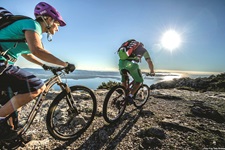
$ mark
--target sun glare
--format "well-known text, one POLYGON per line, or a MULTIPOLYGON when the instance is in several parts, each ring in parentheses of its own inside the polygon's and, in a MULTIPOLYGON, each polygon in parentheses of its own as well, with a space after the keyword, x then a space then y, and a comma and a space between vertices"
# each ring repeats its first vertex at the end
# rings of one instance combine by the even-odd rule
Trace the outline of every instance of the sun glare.
POLYGON ((161 42, 162 46, 166 49, 171 50, 171 51, 179 47, 181 42, 181 39, 179 34, 174 30, 169 30, 165 32, 162 37, 161 42))

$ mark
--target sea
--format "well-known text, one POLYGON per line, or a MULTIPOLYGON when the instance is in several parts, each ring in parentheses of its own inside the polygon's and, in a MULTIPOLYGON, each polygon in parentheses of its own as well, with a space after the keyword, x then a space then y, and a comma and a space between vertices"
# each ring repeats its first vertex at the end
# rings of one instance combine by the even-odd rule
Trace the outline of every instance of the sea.
MULTIPOLYGON (((66 75, 62 77, 62 80, 68 84, 69 86, 78 85, 82 85, 94 90, 95 90, 104 82, 106 83, 110 81, 120 82, 121 78, 119 72, 115 71, 101 71, 81 70, 76 70, 72 73, 66 75)), ((159 82, 172 80, 176 78, 186 77, 195 78, 203 77, 207 77, 214 74, 208 73, 190 73, 184 72, 186 73, 174 72, 156 72, 156 76, 145 76, 145 74, 143 71, 144 83, 149 86, 151 85, 159 82)), ((24 68, 26 70, 32 73, 44 81, 45 80, 53 76, 53 75, 50 71, 46 71, 42 69, 24 68)), ((52 90, 59 90, 59 86, 55 85, 52 90)))

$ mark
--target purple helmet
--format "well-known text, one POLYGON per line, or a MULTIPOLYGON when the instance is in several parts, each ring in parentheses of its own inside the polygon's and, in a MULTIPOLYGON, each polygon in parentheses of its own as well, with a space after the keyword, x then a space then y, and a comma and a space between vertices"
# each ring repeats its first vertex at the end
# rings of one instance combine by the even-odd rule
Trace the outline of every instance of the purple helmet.
POLYGON ((62 17, 56 9, 50 5, 44 2, 41 2, 37 4, 34 10, 34 13, 35 17, 42 16, 49 16, 53 18, 55 20, 59 22, 60 26, 65 26, 66 24, 62 18, 62 17))

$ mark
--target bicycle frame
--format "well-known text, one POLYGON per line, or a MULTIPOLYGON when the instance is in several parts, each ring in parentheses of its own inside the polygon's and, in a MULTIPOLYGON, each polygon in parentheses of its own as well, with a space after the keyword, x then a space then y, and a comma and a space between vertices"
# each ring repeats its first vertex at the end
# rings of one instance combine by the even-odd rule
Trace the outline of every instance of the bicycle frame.
MULTIPOLYGON (((129 80, 129 76, 127 80, 127 82, 126 80, 128 87, 127 85, 126 91, 127 89, 127 93, 128 95, 131 90, 133 86, 134 82, 134 81, 133 79, 130 83, 129 80)), ((135 93, 136 94, 138 90, 144 83, 142 82, 140 85, 140 86, 135 93)), ((144 74, 146 75, 143 77, 144 80, 147 75, 148 77, 148 74, 144 74)), ((127 94, 126 96, 128 96, 127 94)))
POLYGON ((36 98, 36 102, 31 111, 28 117, 27 121, 23 127, 24 128, 22 128, 18 131, 18 135, 22 135, 28 130, 40 108, 42 104, 45 99, 45 97, 49 91, 52 87, 52 86, 56 84, 59 85, 62 90, 66 90, 69 94, 70 90, 70 89, 67 84, 62 82, 61 77, 63 74, 62 72, 58 74, 56 73, 54 73, 54 76, 49 79, 48 79, 44 81, 46 85, 46 87, 44 91, 36 98))
MULTIPOLYGON (((128 102, 129 91, 130 92, 133 86, 134 82, 134 80, 130 82, 128 77, 126 80, 126 87, 123 85, 117 85, 112 87, 107 94, 104 100, 103 107, 103 116, 106 122, 111 123, 118 121, 123 114, 126 108, 126 105, 131 103, 128 102)), ((142 83, 141 82, 140 86, 134 94, 132 98, 133 98, 133 100, 132 104, 137 108, 142 108, 142 107, 147 101, 149 97, 149 88, 146 84, 142 83), (147 94, 146 92, 147 90, 147 94)), ((147 75, 149 74, 145 74, 144 79, 147 75)))

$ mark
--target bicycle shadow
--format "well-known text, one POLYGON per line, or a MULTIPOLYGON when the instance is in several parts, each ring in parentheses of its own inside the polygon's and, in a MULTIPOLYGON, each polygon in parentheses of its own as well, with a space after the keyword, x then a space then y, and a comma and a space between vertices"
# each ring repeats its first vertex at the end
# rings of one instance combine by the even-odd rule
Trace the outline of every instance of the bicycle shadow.
MULTIPOLYGON (((135 116, 131 116, 129 112, 125 112, 121 118, 117 123, 105 125, 94 132, 78 149, 79 150, 86 149, 89 144, 88 143, 92 142, 92 149, 96 150, 103 149, 107 149, 107 150, 116 148, 119 143, 126 135, 130 130, 135 123, 136 123, 140 116, 137 114, 139 114, 138 112, 135 116), (118 133, 112 137, 114 137, 115 138, 109 139, 108 139, 104 142, 99 139, 99 134, 102 132, 106 132, 108 137, 109 137, 115 133, 116 132, 118 133), (121 128, 118 127, 125 122, 126 121, 127 121, 125 125, 121 128), (96 137, 98 141, 97 143, 93 145, 93 141, 96 141, 96 137)), ((133 109, 132 111, 134 111, 133 109)))
MULTIPOLYGON (((105 143, 104 148, 104 149, 108 150, 112 150, 116 149, 117 145, 126 137, 127 133, 129 133, 129 132, 141 116, 143 117, 143 115, 150 115, 148 114, 152 115, 153 113, 151 112, 150 114, 149 112, 142 109, 139 109, 140 110, 135 116, 131 116, 130 113, 125 113, 125 118, 126 116, 126 115, 130 115, 129 119, 126 124, 122 127, 114 137, 115 138, 111 139, 109 143, 105 143)), ((138 109, 136 109, 132 111, 138 110, 138 109)), ((116 127, 115 129, 117 129, 116 127)))
MULTIPOLYGON (((90 149, 90 144, 92 150, 106 149, 109 150, 111 149, 115 149, 122 139, 125 138, 127 134, 132 128, 141 116, 142 117, 149 116, 149 117, 153 116, 153 113, 151 111, 147 110, 148 111, 141 109, 134 109, 128 112, 125 112, 121 118, 117 123, 105 125, 102 127, 93 132, 93 134, 76 150, 90 149), (107 134, 107 140, 106 138, 103 142, 101 138, 100 140, 101 133, 105 133, 107 134), (132 113, 133 112, 138 110, 139 111, 135 115, 131 115, 132 113), (120 127, 125 121, 127 123, 121 127, 120 127), (108 137, 112 136, 113 134, 113 138, 108 138, 108 137)), ((64 143, 64 144, 59 147, 58 147, 54 150, 57 150, 65 148, 74 142, 76 139, 72 140, 74 141, 69 141, 64 143)))

